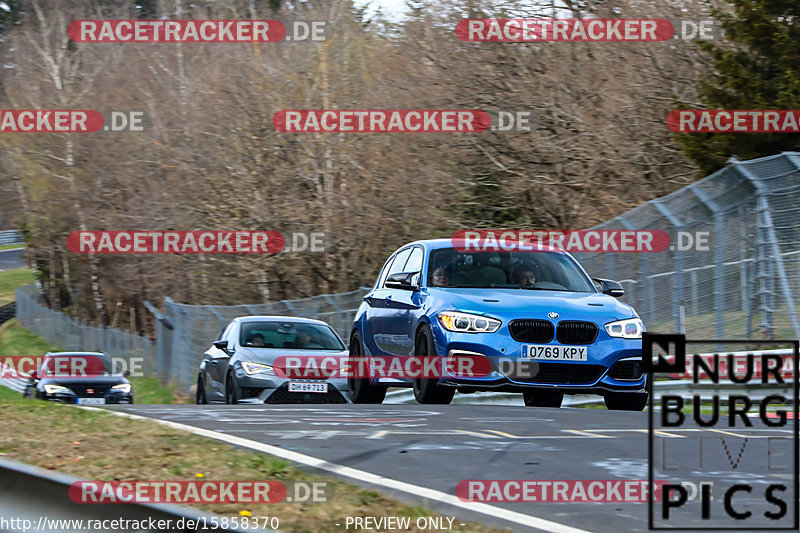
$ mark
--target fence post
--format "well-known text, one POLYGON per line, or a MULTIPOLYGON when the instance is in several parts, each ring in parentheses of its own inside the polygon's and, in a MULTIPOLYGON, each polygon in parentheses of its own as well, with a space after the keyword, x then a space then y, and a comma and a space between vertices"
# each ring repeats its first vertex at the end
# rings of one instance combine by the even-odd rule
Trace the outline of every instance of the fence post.
MULTIPOLYGON (((649 268, 649 262, 648 253, 639 253, 639 264, 640 278, 637 297, 638 301, 637 308, 640 316, 646 313, 645 306, 649 268)), ((617 218, 622 226, 627 230, 635 230, 637 229, 628 219, 624 214, 617 217, 617 218)))
MULTIPOLYGON (((675 277, 673 284, 672 305, 675 324, 675 331, 679 332, 681 328, 680 309, 683 300, 684 260, 682 252, 678 250, 673 250, 675 277)), ((654 206, 677 230, 681 230, 684 225, 668 208, 661 199, 650 201, 654 206)))
MULTIPOLYGON (((784 299, 787 305, 793 330, 795 337, 800 337, 800 329, 793 297, 786 274, 767 198, 769 192, 763 182, 749 171, 742 162, 734 161, 731 166, 742 176, 749 180, 756 190, 756 196, 758 219, 758 235, 764 234, 765 241, 764 245, 771 252, 774 266, 777 271, 777 277, 780 284, 784 299)), ((775 327, 769 320, 766 325, 770 331, 775 327)))
MULTIPOLYGON (((702 189, 695 184, 692 184, 687 187, 713 214, 715 236, 714 243, 714 262, 713 291, 715 315, 715 335, 717 339, 724 339, 724 241, 724 212, 716 202, 702 189)), ((696 305, 694 299, 692 304, 696 305)))

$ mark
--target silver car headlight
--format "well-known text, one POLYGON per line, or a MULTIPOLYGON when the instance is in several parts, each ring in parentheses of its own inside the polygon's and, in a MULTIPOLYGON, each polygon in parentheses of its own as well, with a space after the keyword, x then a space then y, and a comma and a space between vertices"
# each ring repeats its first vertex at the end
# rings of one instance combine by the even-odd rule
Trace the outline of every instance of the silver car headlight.
POLYGON ((125 393, 129 393, 131 390, 131 385, 129 384, 120 384, 110 387, 114 390, 119 391, 125 393))
POLYGON ((248 375, 267 375, 274 376, 276 375, 274 371, 272 366, 260 363, 250 362, 241 362, 241 366, 248 375))
POLYGON ((611 322, 605 325, 605 329, 609 336, 613 337, 631 339, 642 339, 642 334, 645 330, 642 320, 638 318, 630 319, 611 322))
POLYGON ((68 388, 63 386, 57 385, 47 384, 49 385, 44 385, 44 389, 47 394, 72 393, 72 391, 68 388))
POLYGON ((502 323, 500 320, 474 314, 450 311, 445 311, 437 315, 439 321, 444 328, 450 331, 472 333, 492 333, 497 331, 502 323))

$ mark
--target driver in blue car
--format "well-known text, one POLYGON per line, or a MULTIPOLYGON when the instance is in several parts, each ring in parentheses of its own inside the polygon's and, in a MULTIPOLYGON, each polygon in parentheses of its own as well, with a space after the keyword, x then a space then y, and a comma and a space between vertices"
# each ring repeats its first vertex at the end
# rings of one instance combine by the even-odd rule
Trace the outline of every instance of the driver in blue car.
POLYGON ((532 269, 527 268, 522 270, 519 274, 519 283, 521 288, 528 288, 533 286, 537 281, 534 273, 532 269))

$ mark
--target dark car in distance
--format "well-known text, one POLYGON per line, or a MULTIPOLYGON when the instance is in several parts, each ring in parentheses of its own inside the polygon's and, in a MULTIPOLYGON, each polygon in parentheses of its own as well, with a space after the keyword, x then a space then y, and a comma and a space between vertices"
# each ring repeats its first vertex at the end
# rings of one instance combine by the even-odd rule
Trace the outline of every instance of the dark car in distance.
POLYGON ((49 352, 44 355, 38 368, 27 384, 23 396, 63 403, 85 405, 126 404, 134 403, 131 385, 127 377, 130 373, 114 374, 112 358, 107 354, 99 352, 49 352))

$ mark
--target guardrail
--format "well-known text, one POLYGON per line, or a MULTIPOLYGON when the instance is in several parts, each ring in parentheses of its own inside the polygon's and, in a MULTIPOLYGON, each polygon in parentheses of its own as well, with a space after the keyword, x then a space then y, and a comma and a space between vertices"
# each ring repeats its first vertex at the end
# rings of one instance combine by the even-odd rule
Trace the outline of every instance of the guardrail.
POLYGON ((187 390, 196 383, 198 369, 204 353, 226 324, 235 316, 278 315, 319 319, 328 323, 347 343, 354 317, 364 296, 371 288, 363 287, 346 293, 329 294, 299 299, 248 305, 218 306, 214 305, 191 305, 178 303, 167 297, 163 298, 163 308, 161 312, 148 302, 144 304, 156 316, 156 375, 163 381, 173 381, 180 389, 187 390))
POLYGON ((24 245, 24 240, 22 232, 18 230, 5 230, 0 232, 0 245, 17 244, 24 245))
MULTIPOLYGON (((34 531, 60 533, 82 533, 96 529, 87 525, 87 520, 118 520, 117 525, 129 525, 129 527, 114 528, 114 532, 167 531, 193 531, 197 529, 207 531, 246 531, 241 529, 212 527, 220 522, 220 516, 173 504, 109 503, 98 505, 75 503, 69 496, 68 490, 71 484, 80 480, 71 476, 6 459, 0 458, 0 530, 17 533, 34 531), (169 520, 170 528, 141 527, 142 523, 151 523, 169 520), (205 523, 207 529, 193 527, 198 523, 205 523)), ((276 531, 265 529, 259 531, 276 531)))
MULTIPOLYGON (((130 358, 141 359, 141 369, 144 375, 152 376, 156 374, 155 342, 147 337, 81 320, 74 319, 65 314, 48 308, 39 300, 39 292, 32 284, 16 290, 17 316, 20 325, 66 351, 103 351, 114 357, 127 358, 130 364, 130 358)), ((172 376, 166 376, 165 383, 172 376)))
POLYGON ((11 303, 0 307, 0 325, 16 317, 16 301, 11 303))
POLYGON ((0 378, 0 385, 4 386, 21 394, 26 390, 27 379, 19 378, 0 378))

